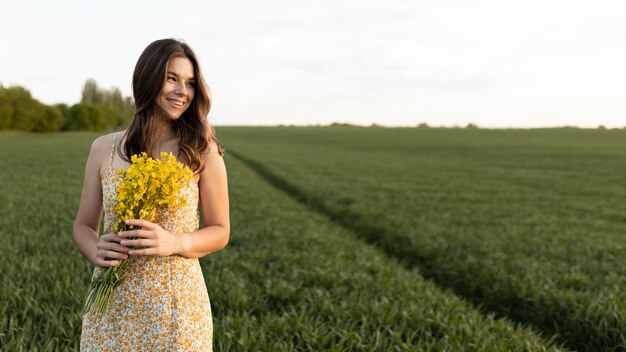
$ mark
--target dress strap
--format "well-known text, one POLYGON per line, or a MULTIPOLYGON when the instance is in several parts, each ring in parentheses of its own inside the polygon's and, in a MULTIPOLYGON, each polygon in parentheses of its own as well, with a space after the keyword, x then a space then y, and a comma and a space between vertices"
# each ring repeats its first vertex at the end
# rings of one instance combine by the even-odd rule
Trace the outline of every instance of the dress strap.
POLYGON ((113 141, 111 153, 110 155, 109 168, 112 166, 112 162, 113 160, 114 154, 116 143, 116 138, 117 132, 115 132, 113 141))

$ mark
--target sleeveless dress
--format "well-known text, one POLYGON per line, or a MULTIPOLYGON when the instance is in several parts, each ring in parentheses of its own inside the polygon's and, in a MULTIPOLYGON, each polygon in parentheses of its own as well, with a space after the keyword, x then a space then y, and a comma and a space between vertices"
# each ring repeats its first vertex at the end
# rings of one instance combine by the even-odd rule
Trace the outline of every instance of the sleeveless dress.
MULTIPOLYGON (((98 316, 91 313, 84 314, 80 344, 81 351, 212 351, 213 326, 211 309, 207 289, 198 259, 173 255, 165 257, 155 256, 129 256, 127 265, 123 272, 125 278, 121 285, 116 288, 114 299, 104 315, 98 316)), ((198 201, 198 185, 193 180, 180 191, 187 200, 184 206, 164 210, 157 214, 155 223, 173 233, 182 233, 196 231, 199 226, 198 201)), ((116 133, 114 138, 109 165, 102 180, 104 219, 104 233, 111 233, 117 217, 112 210, 115 201, 117 184, 114 180, 115 171, 112 166, 116 143, 116 133)), ((99 275, 104 269, 96 266, 91 280, 99 275)))

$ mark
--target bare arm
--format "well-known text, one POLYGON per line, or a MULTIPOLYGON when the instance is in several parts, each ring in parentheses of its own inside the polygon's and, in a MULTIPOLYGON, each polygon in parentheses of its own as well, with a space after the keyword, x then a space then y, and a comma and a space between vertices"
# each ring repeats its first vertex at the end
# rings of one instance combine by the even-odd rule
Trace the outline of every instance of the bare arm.
POLYGON ((106 261, 107 258, 123 258, 124 254, 119 252, 128 252, 127 248, 121 246, 115 242, 119 242, 119 237, 116 241, 117 234, 109 234, 99 237, 98 232, 102 211, 102 191, 100 175, 100 167, 104 158, 108 156, 107 151, 110 147, 110 143, 105 137, 101 137, 93 141, 86 165, 83 185, 80 203, 76 218, 73 227, 73 240, 76 247, 89 262, 102 267, 119 265, 118 260, 106 261))
POLYGON ((211 140, 211 145, 210 152, 204 156, 205 164, 205 168, 200 175, 199 187, 201 212, 202 217, 205 227, 191 233, 185 233, 180 235, 180 247, 178 251, 179 255, 190 258, 199 258, 222 249, 227 245, 229 238, 230 231, 229 210, 229 202, 226 170, 223 158, 218 152, 216 143, 211 140))

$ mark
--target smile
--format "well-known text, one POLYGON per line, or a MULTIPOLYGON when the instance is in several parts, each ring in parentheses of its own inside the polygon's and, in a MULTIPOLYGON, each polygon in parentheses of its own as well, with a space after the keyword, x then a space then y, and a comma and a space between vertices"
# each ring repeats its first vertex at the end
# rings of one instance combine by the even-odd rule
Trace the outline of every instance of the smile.
POLYGON ((172 99, 167 99, 168 101, 177 106, 182 106, 185 104, 181 101, 180 101, 172 99))

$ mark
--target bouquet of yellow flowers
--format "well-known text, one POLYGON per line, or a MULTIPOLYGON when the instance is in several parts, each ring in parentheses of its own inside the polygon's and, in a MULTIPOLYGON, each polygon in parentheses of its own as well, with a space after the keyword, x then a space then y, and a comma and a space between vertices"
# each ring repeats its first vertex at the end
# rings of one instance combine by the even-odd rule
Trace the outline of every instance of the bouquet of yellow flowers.
MULTIPOLYGON (((180 196, 180 190, 183 184, 190 182, 193 177, 193 172, 189 167, 177 161, 171 153, 162 152, 159 159, 153 159, 143 152, 141 154, 131 156, 131 166, 126 170, 121 169, 117 171, 114 179, 120 182, 117 188, 117 199, 113 210, 117 217, 117 221, 114 225, 114 232, 118 232, 135 229, 134 225, 126 225, 125 220, 130 219, 140 219, 154 222, 158 210, 184 205, 185 199, 180 196)), ((123 272, 128 260, 121 260, 119 265, 105 268, 90 284, 84 311, 100 314, 104 313, 113 299, 115 290, 124 280, 123 272)))

